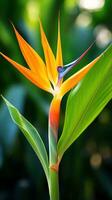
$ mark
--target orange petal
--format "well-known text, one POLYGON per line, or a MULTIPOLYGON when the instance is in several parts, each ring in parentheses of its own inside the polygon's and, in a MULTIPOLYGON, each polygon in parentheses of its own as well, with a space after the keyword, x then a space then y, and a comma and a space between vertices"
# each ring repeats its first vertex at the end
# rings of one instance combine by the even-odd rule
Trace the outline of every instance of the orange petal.
POLYGON ((14 26, 13 24, 13 26, 14 30, 19 44, 21 51, 28 65, 31 69, 32 71, 33 72, 38 75, 38 78, 39 76, 42 80, 44 78, 49 85, 49 81, 47 75, 46 67, 42 59, 41 58, 34 50, 22 37, 17 31, 14 26))
POLYGON ((60 96, 64 96, 69 90, 76 86, 76 85, 87 73, 94 65, 98 60, 100 56, 98 57, 86 66, 79 71, 73 75, 68 79, 65 81, 64 82, 61 86, 60 89, 60 96))
POLYGON ((56 65, 59 66, 63 66, 63 62, 62 53, 61 41, 60 30, 60 18, 59 16, 58 23, 58 34, 57 47, 56 61, 56 65))
POLYGON ((19 71, 28 79, 34 84, 40 88, 51 93, 52 93, 52 89, 50 84, 47 84, 45 80, 43 78, 43 82, 42 80, 40 81, 39 77, 30 70, 17 63, 2 53, 0 53, 8 62, 10 62, 17 70, 18 68, 18 72, 19 71))
POLYGON ((56 83, 58 78, 58 74, 57 70, 56 61, 53 53, 51 49, 45 34, 40 20, 39 19, 40 25, 41 36, 42 44, 43 48, 46 62, 47 70, 49 79, 52 83, 54 86, 55 84, 56 83))

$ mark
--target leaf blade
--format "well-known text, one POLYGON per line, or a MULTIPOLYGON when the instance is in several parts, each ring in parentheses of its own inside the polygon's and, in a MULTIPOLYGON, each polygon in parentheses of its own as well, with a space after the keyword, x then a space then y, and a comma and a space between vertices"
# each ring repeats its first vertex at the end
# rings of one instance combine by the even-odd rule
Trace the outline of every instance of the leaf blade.
POLYGON ((60 138, 58 144, 58 153, 59 157, 62 157, 64 153, 69 147, 80 135, 89 125, 97 116, 102 110, 105 106, 112 98, 112 60, 111 62, 112 54, 112 46, 110 46, 102 55, 98 62, 95 65, 88 73, 85 77, 70 94, 67 103, 65 119, 65 122, 61 137, 60 138), (70 120, 74 118, 73 122, 70 120))
POLYGON ((13 121, 19 128, 22 132, 32 147, 39 159, 43 167, 45 174, 47 178, 47 182, 48 180, 49 171, 48 158, 47 153, 43 142, 39 134, 33 125, 26 119, 20 114, 16 107, 15 107, 7 100, 2 96, 2 97, 6 104, 10 114, 13 121))

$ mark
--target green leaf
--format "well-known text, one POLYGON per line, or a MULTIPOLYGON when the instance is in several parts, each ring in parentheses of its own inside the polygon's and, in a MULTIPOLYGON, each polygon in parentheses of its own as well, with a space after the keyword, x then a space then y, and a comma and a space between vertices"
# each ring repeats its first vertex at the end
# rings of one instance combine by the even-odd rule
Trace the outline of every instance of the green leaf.
POLYGON ((101 57, 91 70, 88 73, 84 78, 71 92, 68 98, 66 110, 64 126, 61 137, 60 138, 58 144, 58 154, 60 159, 61 159, 64 153, 69 147, 81 134, 92 122, 98 115, 106 105, 112 98, 112 44, 102 55, 101 57))
MULTIPOLYGON (((13 122, 13 125, 9 115, 7 115, 7 110, 6 106, 3 101, 3 105, 1 102, 0 107, 0 140, 2 141, 4 150, 9 154, 10 154, 13 149, 16 140, 17 134, 16 134, 18 129, 16 125, 13 122), (6 126, 4 126, 4 121, 8 122, 6 126)), ((18 84, 14 84, 6 90, 5 95, 9 100, 12 99, 14 103, 18 108, 21 111, 25 110, 24 109, 24 104, 26 97, 26 90, 22 85, 18 84), (16 91, 18 91, 16 95, 15 94, 16 91)))
POLYGON ((42 140, 39 134, 33 125, 20 114, 16 107, 15 107, 8 101, 3 97, 4 100, 7 106, 10 113, 11 117, 13 121, 20 129, 32 147, 39 159, 42 165, 47 178, 47 182, 48 180, 49 168, 48 160, 48 156, 46 150, 46 149, 42 140))

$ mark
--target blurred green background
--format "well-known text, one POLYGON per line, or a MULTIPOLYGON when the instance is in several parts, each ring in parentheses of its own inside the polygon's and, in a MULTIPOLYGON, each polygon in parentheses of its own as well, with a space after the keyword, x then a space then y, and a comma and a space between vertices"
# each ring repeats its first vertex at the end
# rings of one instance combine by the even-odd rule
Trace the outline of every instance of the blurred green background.
MULTIPOLYGON (((76 70, 88 63, 106 48, 111 41, 112 37, 112 0, 40 0, 0 0, 0 51, 1 51, 20 63, 25 65, 26 64, 20 52, 10 21, 14 23, 16 27, 22 35, 39 53, 43 57, 42 47, 41 46, 38 20, 38 16, 40 16, 46 33, 51 46, 54 52, 56 51, 57 28, 58 15, 60 11, 61 19, 61 31, 64 65, 76 58, 96 39, 96 43, 92 49, 79 65, 74 69, 76 70)), ((60 166, 60 192, 61 200, 111 200, 112 198, 112 100, 93 123, 92 123, 82 136, 78 139, 66 153, 60 166)), ((6 107, 0 98, 0 200, 35 200, 39 199, 44 200, 49 200, 47 185, 45 177, 39 161, 24 137, 18 129, 12 122, 6 107)), ((28 81, 8 63, 0 56, 0 94, 2 94, 15 105, 30 122, 37 127, 48 149, 47 134, 47 116, 51 97, 45 92, 35 87, 28 81)), ((60 133, 63 125, 65 109, 67 97, 67 95, 63 98, 62 106, 60 128, 60 133)))

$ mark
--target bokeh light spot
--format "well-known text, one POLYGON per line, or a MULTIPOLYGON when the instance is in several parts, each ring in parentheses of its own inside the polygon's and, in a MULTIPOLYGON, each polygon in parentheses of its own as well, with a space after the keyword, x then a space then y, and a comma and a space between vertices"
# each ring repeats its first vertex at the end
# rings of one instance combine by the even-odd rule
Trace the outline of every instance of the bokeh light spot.
POLYGON ((90 159, 90 163, 93 168, 99 168, 101 166, 102 160, 101 154, 97 153, 96 153, 92 155, 90 159))
POLYGON ((87 12, 82 12, 81 15, 80 13, 76 19, 75 24, 82 27, 86 27, 90 25, 92 21, 92 19, 91 15, 87 12))
POLYGON ((95 33, 96 41, 97 45, 101 48, 103 48, 109 44, 111 42, 112 38, 112 34, 110 30, 106 27, 104 26, 100 26, 100 25, 95 28, 95 33))
POLYGON ((97 10, 101 9, 104 5, 105 4, 105 0, 80 0, 79 5, 81 7, 88 10, 97 10))
POLYGON ((39 14, 39 11, 37 2, 33 1, 29 1, 27 4, 26 9, 26 14, 28 18, 29 23, 33 26, 37 23, 38 18, 39 14))

